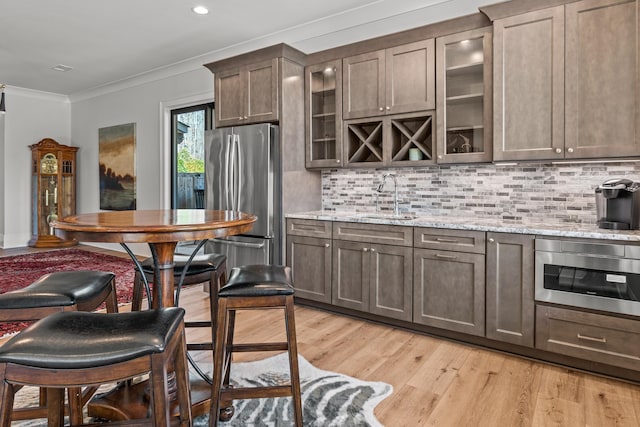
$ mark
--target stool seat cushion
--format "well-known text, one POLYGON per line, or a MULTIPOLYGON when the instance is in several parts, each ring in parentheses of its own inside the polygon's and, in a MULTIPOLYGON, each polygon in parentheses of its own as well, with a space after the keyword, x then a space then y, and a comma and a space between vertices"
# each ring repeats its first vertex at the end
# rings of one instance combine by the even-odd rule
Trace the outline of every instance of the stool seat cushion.
POLYGON ((105 290, 115 278, 114 274, 109 272, 93 271, 65 271, 46 274, 28 286, 22 289, 5 293, 0 295, 0 309, 8 309, 31 308, 65 306, 70 306, 90 300, 105 290))
MULTIPOLYGON (((214 271, 220 268, 221 265, 226 262, 227 256, 220 254, 206 254, 202 255, 196 255, 192 260, 187 271, 187 275, 191 274, 195 275, 206 272, 214 271)), ((190 256, 180 255, 174 255, 174 276, 180 276, 190 256)), ((153 258, 149 257, 144 260, 141 264, 142 269, 145 274, 154 275, 154 269, 153 258)))
POLYGON ((128 361, 141 356, 163 352, 169 340, 179 326, 184 316, 184 309, 177 307, 171 307, 154 310, 106 314, 85 312, 59 312, 39 320, 16 335, 0 347, 0 362, 9 362, 32 367, 39 367, 51 369, 65 369, 98 367, 128 361))
POLYGON ((235 267, 231 270, 227 284, 219 290, 218 295, 220 297, 270 296, 281 295, 291 295, 295 292, 292 284, 291 271, 290 267, 273 265, 263 265, 250 265, 235 267))

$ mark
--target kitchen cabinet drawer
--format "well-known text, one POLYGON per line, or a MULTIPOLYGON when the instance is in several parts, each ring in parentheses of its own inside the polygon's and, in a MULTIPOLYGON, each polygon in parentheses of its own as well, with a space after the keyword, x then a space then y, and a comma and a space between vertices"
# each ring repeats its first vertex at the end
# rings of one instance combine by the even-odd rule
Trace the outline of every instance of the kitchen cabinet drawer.
POLYGON ((325 238, 330 239, 332 232, 332 222, 330 221, 309 220, 303 219, 287 219, 287 235, 303 236, 310 237, 325 238))
POLYGON ((402 226, 358 223, 336 222, 333 227, 333 240, 345 240, 359 242, 374 242, 380 244, 387 244, 399 246, 411 246, 413 242, 412 227, 402 226))
POLYGON ((417 248, 422 248, 454 251, 483 254, 485 253, 485 233, 480 231, 441 229, 416 227, 414 230, 414 246, 417 248))
POLYGON ((634 370, 640 370, 640 321, 572 310, 549 306, 536 305, 536 348, 566 355, 634 370))

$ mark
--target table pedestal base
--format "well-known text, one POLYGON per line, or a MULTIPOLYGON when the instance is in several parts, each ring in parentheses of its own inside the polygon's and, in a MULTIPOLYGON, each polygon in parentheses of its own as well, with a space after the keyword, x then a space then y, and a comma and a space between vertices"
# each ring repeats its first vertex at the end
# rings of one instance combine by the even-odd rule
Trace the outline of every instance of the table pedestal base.
MULTIPOLYGON (((87 405, 88 415, 90 417, 113 421, 118 421, 147 418, 149 406, 147 393, 148 385, 148 381, 145 381, 132 385, 123 384, 111 391, 93 398, 87 405)), ((194 418, 208 413, 210 408, 211 386, 203 380, 192 378, 190 382, 191 386, 192 414, 194 418)), ((173 415, 178 416, 178 403, 173 401, 170 407, 173 415)))

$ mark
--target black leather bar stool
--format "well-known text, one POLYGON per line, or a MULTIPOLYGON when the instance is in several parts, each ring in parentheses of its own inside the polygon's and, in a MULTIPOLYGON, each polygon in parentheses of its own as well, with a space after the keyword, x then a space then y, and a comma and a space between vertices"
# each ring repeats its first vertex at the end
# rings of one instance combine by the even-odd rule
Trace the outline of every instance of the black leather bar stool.
MULTIPOLYGON (((177 286, 186 286, 203 283, 210 297, 211 311, 210 319, 205 321, 185 321, 185 328, 212 328, 211 319, 215 319, 215 307, 218 289, 226 284, 226 256, 219 254, 207 254, 203 255, 195 255, 185 272, 185 266, 190 256, 174 255, 174 280, 177 286)), ((132 306, 132 311, 137 311, 141 309, 142 297, 144 283, 139 271, 135 272, 132 306)), ((146 258, 140 265, 148 283, 153 283, 154 277, 154 266, 152 258, 146 258)), ((188 350, 208 350, 213 351, 213 343, 187 343, 188 350)))
MULTIPOLYGON (((0 322, 11 322, 36 321, 54 313, 65 311, 94 311, 104 303, 107 312, 114 313, 118 311, 115 281, 115 274, 107 272, 84 270, 82 271, 63 271, 46 274, 25 288, 5 293, 0 295, 0 322)), ((47 409, 45 405, 46 397, 46 390, 41 390, 41 400, 39 406, 15 409, 13 416, 15 420, 22 420, 46 417, 47 409)), ((70 412, 77 413, 91 397, 97 388, 92 386, 83 390, 75 389, 69 389, 69 400, 70 412)))
POLYGON ((215 345, 212 392, 210 414, 210 426, 217 426, 219 417, 225 419, 231 414, 220 413, 220 408, 227 405, 231 400, 291 396, 293 401, 295 422, 296 426, 302 426, 302 409, 294 310, 294 291, 291 278, 291 269, 285 266, 263 265, 249 265, 232 268, 227 284, 218 291, 218 308, 213 341, 224 345, 215 345), (290 374, 290 385, 247 387, 229 387, 229 378, 233 352, 258 352, 261 351, 288 351, 290 374), (284 309, 287 342, 253 343, 234 343, 235 314, 237 310, 252 310, 255 309, 284 309))
POLYGON ((184 330, 184 308, 170 307, 156 310, 106 314, 101 313, 69 312, 56 313, 36 322, 16 335, 0 347, 0 427, 10 427, 15 390, 19 384, 48 388, 48 426, 62 426, 64 419, 64 388, 68 388, 119 382, 149 372, 149 391, 150 411, 148 419, 117 423, 120 425, 132 425, 169 426, 176 422, 181 426, 192 426, 191 407, 184 330), (168 379, 170 366, 175 370, 177 400, 179 415, 177 421, 170 416, 170 387, 168 379))

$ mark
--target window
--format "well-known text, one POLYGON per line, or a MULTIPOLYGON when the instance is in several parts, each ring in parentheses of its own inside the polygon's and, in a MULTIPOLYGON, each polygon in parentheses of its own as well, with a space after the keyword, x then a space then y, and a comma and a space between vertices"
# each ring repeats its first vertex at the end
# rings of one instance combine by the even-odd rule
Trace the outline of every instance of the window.
POLYGON ((171 111, 172 127, 172 166, 171 207, 175 209, 204 208, 204 151, 205 131, 212 129, 214 103, 209 103, 173 110, 171 111))

